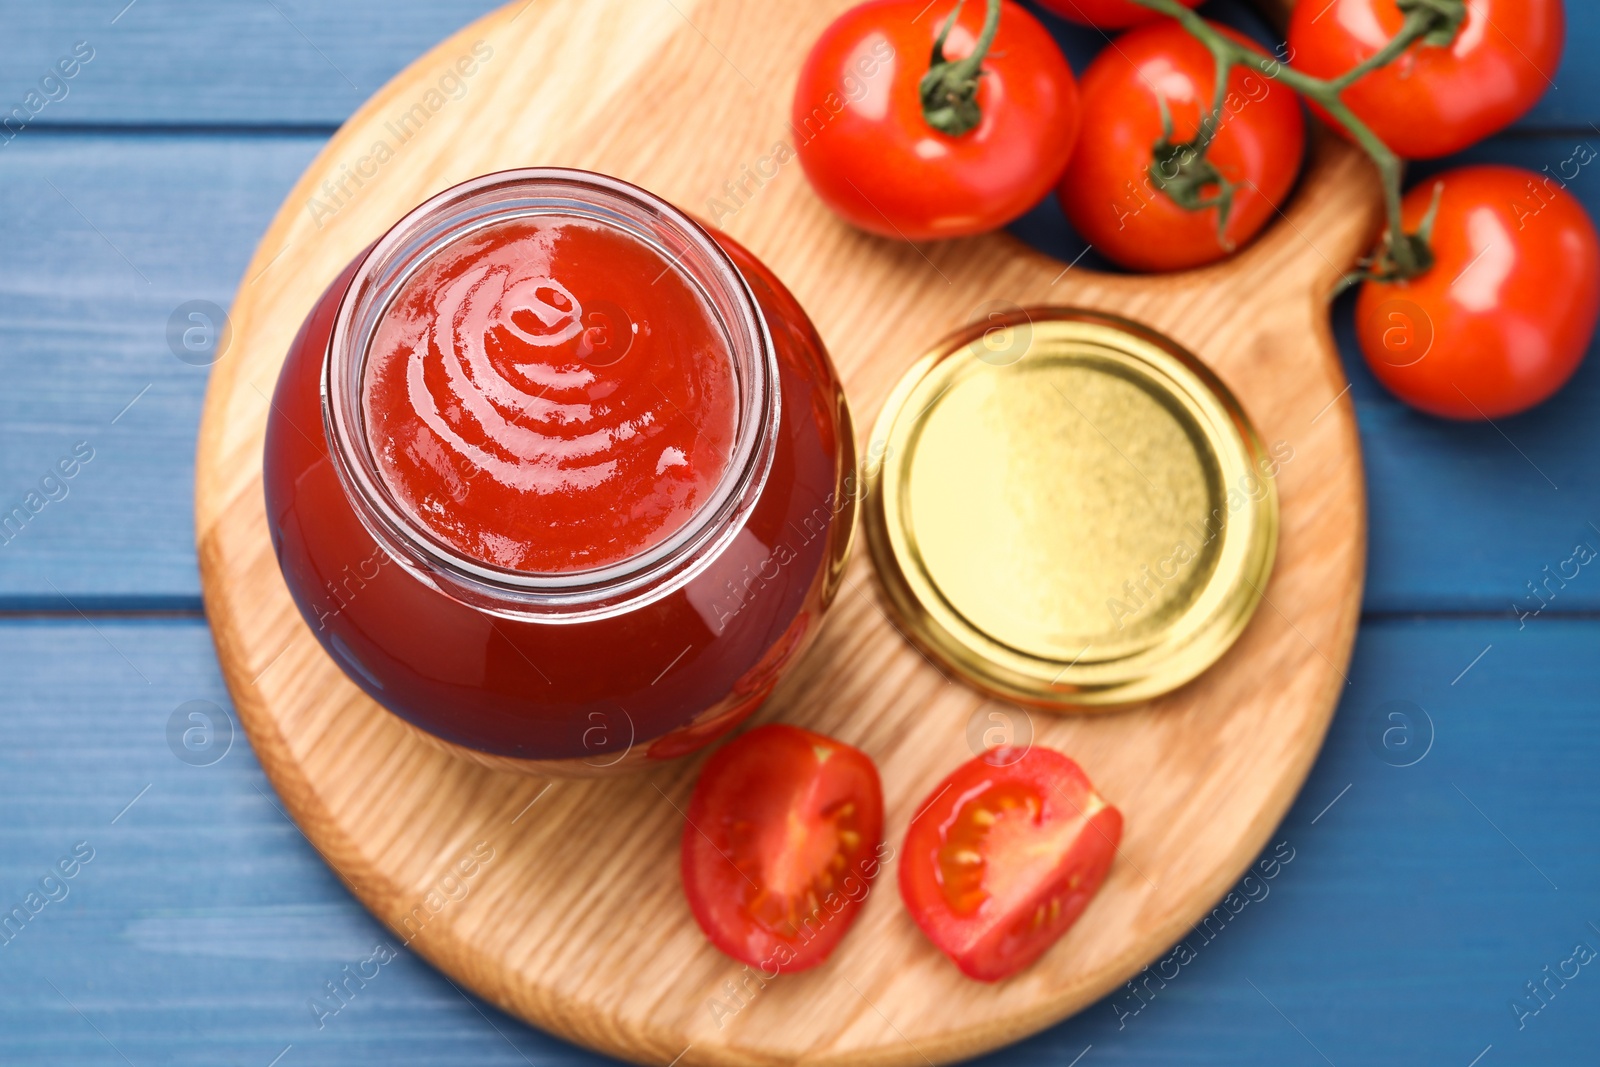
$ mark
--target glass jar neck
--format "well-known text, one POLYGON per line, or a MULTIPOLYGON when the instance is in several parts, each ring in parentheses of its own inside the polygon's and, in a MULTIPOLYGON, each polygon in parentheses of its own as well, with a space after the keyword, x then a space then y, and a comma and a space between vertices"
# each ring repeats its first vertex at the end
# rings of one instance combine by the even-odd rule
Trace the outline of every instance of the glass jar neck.
POLYGON ((764 318, 746 280, 723 249, 692 219, 660 198, 618 179, 576 169, 538 168, 499 172, 470 180, 430 198, 395 224, 368 252, 341 299, 323 366, 321 399, 325 430, 336 472, 357 515, 381 547, 424 582, 479 609, 511 617, 573 622, 632 609, 671 593, 704 568, 741 529, 770 472, 780 413, 776 352, 764 318), (558 573, 537 573, 504 569, 464 555, 440 540, 399 506, 378 470, 364 425, 363 382, 369 350, 381 321, 408 280, 443 248, 484 227, 541 214, 577 218, 613 228, 650 246, 697 290, 726 338, 736 380, 735 442, 720 481, 683 526, 642 552, 603 567, 558 573))

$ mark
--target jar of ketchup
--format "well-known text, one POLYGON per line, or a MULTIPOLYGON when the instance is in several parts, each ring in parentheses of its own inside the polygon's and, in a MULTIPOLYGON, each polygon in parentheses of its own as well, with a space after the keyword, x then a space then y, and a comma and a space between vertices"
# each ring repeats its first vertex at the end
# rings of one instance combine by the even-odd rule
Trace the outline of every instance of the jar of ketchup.
POLYGON ((317 302, 293 343, 276 388, 265 443, 265 496, 273 543, 292 598, 320 644, 360 688, 433 742, 490 765, 541 774, 595 774, 687 754, 728 733, 763 702, 808 645, 839 584, 855 521, 857 492, 852 426, 843 391, 819 337, 793 296, 751 253, 644 190, 606 176, 573 170, 526 169, 478 177, 428 199, 349 265, 317 302))

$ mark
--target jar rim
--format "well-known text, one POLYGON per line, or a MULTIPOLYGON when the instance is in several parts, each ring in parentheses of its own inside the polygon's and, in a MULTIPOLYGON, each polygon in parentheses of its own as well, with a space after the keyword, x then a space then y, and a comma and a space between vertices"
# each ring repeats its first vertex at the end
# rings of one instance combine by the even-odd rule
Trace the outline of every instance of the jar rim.
POLYGON ((649 191, 607 175, 577 169, 545 167, 499 171, 469 179, 432 196, 406 214, 366 251, 340 300, 321 370, 321 406, 335 472, 361 521, 387 553, 427 582, 479 608, 516 617, 534 614, 570 622, 635 608, 676 590, 703 569, 742 528, 769 475, 781 410, 775 345, 750 285, 724 248, 693 218, 649 191), (577 217, 613 227, 651 246, 699 292, 728 341, 738 388, 735 439, 730 458, 711 494, 679 528, 649 548, 600 567, 564 572, 531 572, 499 567, 471 558, 438 537, 400 505, 377 468, 366 431, 362 384, 375 330, 407 281, 440 251, 482 227, 538 215, 577 217))

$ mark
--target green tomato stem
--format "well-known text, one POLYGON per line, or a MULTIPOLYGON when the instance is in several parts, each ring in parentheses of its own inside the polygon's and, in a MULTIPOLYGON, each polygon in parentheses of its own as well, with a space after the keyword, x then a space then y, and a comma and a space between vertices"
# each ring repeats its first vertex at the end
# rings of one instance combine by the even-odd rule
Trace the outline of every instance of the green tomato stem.
MULTIPOLYGON (((1341 93, 1365 75, 1394 61, 1420 40, 1431 46, 1448 46, 1465 18, 1465 0, 1396 0, 1406 16, 1402 28, 1382 49, 1354 68, 1331 80, 1314 78, 1273 57, 1236 42, 1177 0, 1132 0, 1139 5, 1171 17, 1211 52, 1216 62, 1217 83, 1211 111, 1190 143, 1172 146, 1169 129, 1155 147, 1151 173, 1153 183, 1177 203, 1191 210, 1227 203, 1229 187, 1223 184, 1221 196, 1201 197, 1195 184, 1214 183, 1215 168, 1203 159, 1223 122, 1227 80, 1235 66, 1246 67, 1284 84, 1321 107, 1375 163, 1384 188, 1386 228, 1380 253, 1355 277, 1368 276, 1397 280, 1416 276, 1432 265, 1426 239, 1404 233, 1401 206, 1404 163, 1343 101, 1341 93), (1181 161, 1178 173, 1157 170, 1174 159, 1181 161)), ((1219 234, 1226 223, 1225 210, 1219 222, 1219 234)))
POLYGON ((963 0, 959 0, 947 18, 933 46, 929 69, 918 85, 924 118, 932 128, 951 136, 961 136, 977 126, 982 119, 976 96, 983 61, 992 45, 999 27, 1002 0, 988 0, 985 21, 972 52, 961 60, 949 61, 944 54, 945 41, 959 14, 963 0))

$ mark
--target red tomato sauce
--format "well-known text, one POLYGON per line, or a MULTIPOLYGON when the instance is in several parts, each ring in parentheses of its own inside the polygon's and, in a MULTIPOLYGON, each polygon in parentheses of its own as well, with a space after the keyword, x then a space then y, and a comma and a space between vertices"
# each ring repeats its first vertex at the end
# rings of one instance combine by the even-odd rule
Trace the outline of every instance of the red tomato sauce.
POLYGON ((693 284, 655 247, 589 220, 543 215, 500 223, 475 232, 436 253, 406 282, 378 324, 361 385, 366 435, 381 478, 407 514, 447 546, 482 563, 518 572, 561 573, 603 567, 646 551, 679 530, 714 490, 728 465, 736 430, 738 394, 729 342, 693 284))
MULTIPOLYGON (((268 416, 264 475, 268 526, 286 584, 313 635, 349 678, 392 712, 438 738, 491 757, 538 762, 540 773, 592 773, 686 754, 727 734, 759 706, 809 644, 839 585, 855 513, 853 434, 841 384, 808 317, 775 276, 736 242, 715 235, 752 294, 775 351, 778 417, 769 429, 771 467, 736 537, 695 566, 688 583, 627 609, 574 619, 482 606, 378 544, 337 470, 338 448, 326 432, 321 386, 338 308, 367 256, 359 256, 321 297, 291 347, 268 416)), ((393 347, 405 330, 454 324, 451 356, 476 398, 501 388, 497 431, 449 404, 470 394, 449 389, 443 349, 422 351, 424 403, 467 446, 495 459, 503 476, 559 472, 519 487, 443 454, 446 439, 422 418, 391 348, 367 346, 374 372, 355 396, 383 425, 361 435, 386 490, 413 511, 406 520, 472 560, 558 570, 624 558, 698 520, 697 503, 728 467, 730 435, 741 417, 734 373, 707 309, 690 298, 690 279, 661 276, 661 254, 625 233, 608 240, 587 232, 563 247, 595 261, 565 263, 557 241, 554 277, 588 314, 610 302, 641 327, 629 346, 658 342, 657 367, 628 368, 634 354, 528 358, 526 337, 505 341, 469 299, 440 306, 441 287, 418 283, 409 308, 403 281, 379 325, 393 347), (558 372, 572 382, 559 403, 589 406, 588 421, 558 419, 549 408, 507 416, 558 372), (621 427, 631 419, 640 430, 575 459, 569 442, 585 440, 585 426, 621 427), (602 455, 618 462, 603 485, 547 491, 565 472, 592 468, 602 455), (561 459, 541 469, 537 451, 512 452, 537 432, 561 459), (688 463, 656 468, 674 447, 688 463), (484 348, 463 354, 461 336, 484 348)), ((447 244, 433 280, 469 278, 480 265, 506 262, 508 289, 515 271, 534 269, 519 247, 531 229, 484 234, 483 246, 447 244)), ((613 320, 562 341, 599 350, 618 337, 613 320)), ((538 326, 560 309, 553 294, 524 289, 538 326)))

